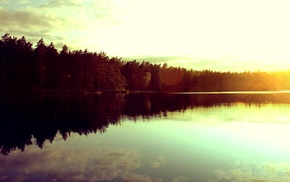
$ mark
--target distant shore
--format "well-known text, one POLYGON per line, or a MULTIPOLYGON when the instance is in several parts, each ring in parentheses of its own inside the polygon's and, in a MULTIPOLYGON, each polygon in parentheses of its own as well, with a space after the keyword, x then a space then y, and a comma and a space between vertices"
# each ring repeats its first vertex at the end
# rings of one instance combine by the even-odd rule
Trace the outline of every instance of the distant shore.
POLYGON ((62 95, 91 95, 112 94, 172 94, 193 95, 207 95, 230 94, 228 95, 235 94, 286 94, 290 93, 290 90, 260 90, 254 91, 256 90, 244 91, 197 91, 185 92, 163 91, 137 91, 131 90, 133 91, 125 90, 119 90, 115 91, 111 90, 104 91, 96 90, 88 90, 84 89, 74 90, 46 90, 42 89, 42 90, 29 91, 25 91, 23 92, 18 90, 16 91, 0 91, 1 94, 8 95, 49 95, 53 96, 62 95))

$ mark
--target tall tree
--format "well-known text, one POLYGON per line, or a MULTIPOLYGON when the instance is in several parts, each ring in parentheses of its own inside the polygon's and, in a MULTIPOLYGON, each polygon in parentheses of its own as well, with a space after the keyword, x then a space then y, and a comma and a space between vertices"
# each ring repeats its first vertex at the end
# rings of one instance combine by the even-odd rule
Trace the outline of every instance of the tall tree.
POLYGON ((43 39, 42 37, 37 43, 36 48, 34 51, 36 62, 36 66, 38 78, 39 89, 42 89, 43 83, 47 78, 47 64, 46 60, 47 48, 43 39))
POLYGON ((31 68, 32 49, 32 45, 31 43, 26 41, 25 37, 23 36, 22 38, 17 40, 17 50, 18 54, 17 63, 17 86, 18 90, 20 88, 26 89, 29 84, 31 68))
POLYGON ((55 88, 57 84, 58 68, 56 67, 60 65, 58 65, 58 60, 59 54, 52 41, 49 46, 47 48, 47 57, 48 61, 47 66, 47 74, 50 79, 49 82, 49 86, 50 88, 54 87, 55 88))

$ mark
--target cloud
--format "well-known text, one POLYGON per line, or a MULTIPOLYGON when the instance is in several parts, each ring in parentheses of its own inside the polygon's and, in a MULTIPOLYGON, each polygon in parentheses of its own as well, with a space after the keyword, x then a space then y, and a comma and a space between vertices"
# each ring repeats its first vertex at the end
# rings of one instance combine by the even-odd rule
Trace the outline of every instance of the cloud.
POLYGON ((41 29, 41 26, 43 31, 47 31, 51 28, 53 27, 53 23, 54 19, 53 17, 46 16, 36 12, 22 11, 16 11, 10 10, 0 9, 1 23, 2 26, 10 29, 21 30, 25 30, 29 29, 30 31, 35 29, 33 28, 36 28, 41 29))
POLYGON ((136 60, 141 62, 142 61, 150 62, 154 64, 159 64, 168 63, 169 66, 184 67, 189 69, 200 70, 210 70, 227 72, 228 71, 236 72, 251 71, 259 71, 257 70, 271 71, 271 69, 277 70, 281 70, 290 69, 290 65, 287 63, 279 63, 281 64, 266 62, 262 62, 253 60, 251 61, 245 61, 248 59, 237 56, 212 56, 212 58, 204 56, 200 56, 178 55, 167 56, 139 56, 123 57, 123 60, 129 61, 136 60))
POLYGON ((1 8, 0 11, 0 17, 2 17, 0 21, 1 25, 0 31, 4 33, 8 33, 19 38, 24 36, 33 43, 36 43, 40 38, 44 38, 45 41, 50 42, 60 42, 64 42, 68 39, 64 35, 60 34, 56 34, 53 32, 62 32, 66 31, 71 28, 79 26, 81 22, 75 22, 70 18, 65 17, 55 16, 49 13, 45 14, 40 11, 30 10, 9 10, 1 8))
MULTIPOLYGON (((78 134, 72 133, 66 141, 63 141, 61 135, 58 135, 52 144, 47 141, 42 149, 40 149, 35 145, 27 146, 24 152, 17 150, 13 151, 9 156, 0 156, 0 181, 73 181, 109 181, 114 180, 130 182, 164 182, 163 177, 167 178, 172 175, 164 176, 156 176, 156 172, 157 168, 165 167, 159 170, 166 170, 167 157, 159 155, 150 159, 151 160, 145 159, 139 151, 133 148, 115 147, 103 146, 98 142, 94 142, 93 145, 89 145, 89 141, 87 137, 80 137, 78 134), (150 172, 154 174, 154 176, 150 176, 150 172)), ((170 181, 177 182, 183 182, 188 181, 188 178, 183 176, 172 176, 170 181)))
POLYGON ((216 179, 210 181, 213 182, 217 182, 234 181, 238 182, 247 181, 258 181, 269 182, 273 181, 278 182, 290 181, 290 165, 287 163, 270 163, 254 164, 245 163, 241 164, 236 164, 233 168, 228 170, 224 170, 220 169, 215 171, 216 179))
MULTIPOLYGON (((238 71, 250 69, 245 62, 241 63, 243 62, 238 63, 236 62, 234 57, 222 57, 215 59, 210 60, 205 57, 199 57, 184 55, 175 55, 171 56, 140 56, 124 57, 123 60, 129 61, 136 60, 141 62, 142 61, 150 62, 154 64, 161 64, 166 63, 170 66, 180 67, 184 67, 189 69, 200 70, 206 70, 206 69, 218 71, 238 71)), ((262 67, 257 62, 257 66, 252 64, 251 71, 255 71, 262 67)))
POLYGON ((17 3, 17 4, 24 5, 30 4, 30 1, 28 0, 18 0, 17 3))
POLYGON ((9 0, 0 0, 0 4, 1 3, 5 4, 9 2, 9 0))
POLYGON ((52 0, 48 1, 48 3, 39 5, 38 7, 41 8, 55 8, 64 6, 68 7, 69 6, 79 6, 81 5, 81 1, 73 0, 52 0))
POLYGON ((288 50, 289 34, 289 27, 285 23, 289 14, 287 1, 280 2, 270 1, 270 3, 245 1, 239 1, 234 3, 224 0, 217 2, 210 0, 202 1, 191 1, 187 0, 177 1, 138 1, 125 0, 111 1, 97 0, 93 1, 65 0, 50 0, 38 1, 18 0, 12 1, 0 0, 2 8, 0 13, 1 17, 0 23, 4 25, 0 27, 2 34, 9 33, 17 37, 24 36, 33 43, 41 38, 48 42, 53 42, 57 45, 67 44, 70 49, 87 49, 94 51, 104 51, 113 56, 127 57, 131 56, 148 55, 146 61, 151 61, 150 55, 155 64, 167 62, 174 66, 186 67, 190 69, 211 69, 221 71, 272 70, 289 69, 288 59, 290 55, 288 50), (224 58, 228 55, 232 55, 233 59, 224 58), (192 59, 182 55, 192 55, 192 59), (58 37, 63 39, 60 44, 58 37), (161 57, 166 58, 164 62, 161 57))
POLYGON ((59 145, 52 147, 47 146, 41 151, 35 147, 27 147, 25 153, 16 152, 7 157, 0 157, 1 164, 0 171, 0 179, 7 179, 11 181, 34 180, 47 181, 57 181, 65 179, 67 181, 102 181, 116 179, 120 178, 128 181, 127 179, 147 182, 148 181, 152 181, 151 177, 145 175, 134 173, 133 170, 139 168, 141 164, 140 158, 141 156, 135 149, 131 149, 112 147, 97 147, 89 148, 85 147, 70 149, 62 147, 59 145), (11 168, 10 164, 14 164, 14 169, 11 168))
POLYGON ((120 15, 121 11, 121 8, 117 7, 113 2, 114 1, 101 1, 103 0, 89 1, 67 0, 52 0, 48 2, 48 3, 37 6, 34 8, 40 9, 46 12, 50 12, 58 15, 64 17, 71 16, 75 18, 77 19, 75 20, 82 19, 82 21, 87 22, 92 25, 93 25, 97 22, 106 23, 118 22, 119 17, 116 15, 120 15), (64 11, 61 10, 65 10, 65 14, 64 11))
POLYGON ((44 38, 44 41, 48 42, 53 42, 57 45, 62 45, 67 44, 70 49, 83 49, 92 47, 88 44, 93 44, 92 40, 97 39, 97 32, 105 27, 111 26, 119 23, 119 16, 122 12, 111 3, 100 1, 88 1, 66 0, 68 1, 60 0, 52 0, 39 4, 33 4, 30 2, 21 0, 17 2, 22 8, 17 8, 10 3, 0 8, 1 25, 0 30, 3 34, 8 33, 14 36, 19 37, 25 36, 27 40, 36 43, 40 38, 44 38), (9 8, 13 6, 13 9, 9 8))
POLYGON ((149 161, 149 164, 151 168, 159 168, 165 165, 166 165, 166 157, 162 155, 160 155, 155 158, 149 161))
POLYGON ((188 178, 183 176, 179 176, 174 178, 173 178, 172 182, 187 182, 188 180, 188 178))

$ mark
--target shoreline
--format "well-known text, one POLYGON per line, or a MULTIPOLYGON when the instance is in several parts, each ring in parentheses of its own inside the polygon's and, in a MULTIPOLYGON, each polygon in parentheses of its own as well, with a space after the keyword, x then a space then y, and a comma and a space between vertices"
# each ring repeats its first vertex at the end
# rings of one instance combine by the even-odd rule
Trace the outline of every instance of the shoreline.
POLYGON ((99 90, 75 89, 76 90, 49 90, 41 89, 43 90, 27 91, 6 91, 0 90, 0 94, 9 95, 49 95, 53 96, 62 95, 92 95, 113 94, 170 94, 191 95, 213 95, 226 94, 230 95, 235 94, 290 94, 290 90, 258 90, 236 91, 179 91, 151 91, 131 90, 133 91, 127 90, 116 90, 118 91, 110 90, 101 91, 99 90))

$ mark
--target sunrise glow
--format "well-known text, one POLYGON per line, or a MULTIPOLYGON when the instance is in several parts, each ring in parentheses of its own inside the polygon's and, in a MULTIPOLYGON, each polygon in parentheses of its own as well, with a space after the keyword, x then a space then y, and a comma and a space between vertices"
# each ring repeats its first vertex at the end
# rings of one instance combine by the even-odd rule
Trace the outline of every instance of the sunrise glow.
POLYGON ((274 1, 250 0, 239 0, 235 1, 229 0, 206 0, 202 1, 194 0, 175 0, 171 1, 159 0, 112 0, 108 1, 102 0, 86 0, 82 1, 76 0, 43 0, 39 1, 33 0, 0 0, 1 29, 2 35, 8 33, 19 38, 24 35, 28 40, 35 44, 41 36, 47 43, 54 42, 59 49, 66 43, 70 49, 87 49, 91 51, 104 51, 111 56, 118 56, 128 60, 149 61, 153 63, 167 63, 173 66, 180 66, 196 70, 208 69, 222 71, 232 71, 261 70, 270 71, 290 69, 289 61, 290 57, 290 34, 290 27, 287 22, 290 15, 288 8, 290 4, 289 1, 283 0, 274 1))

